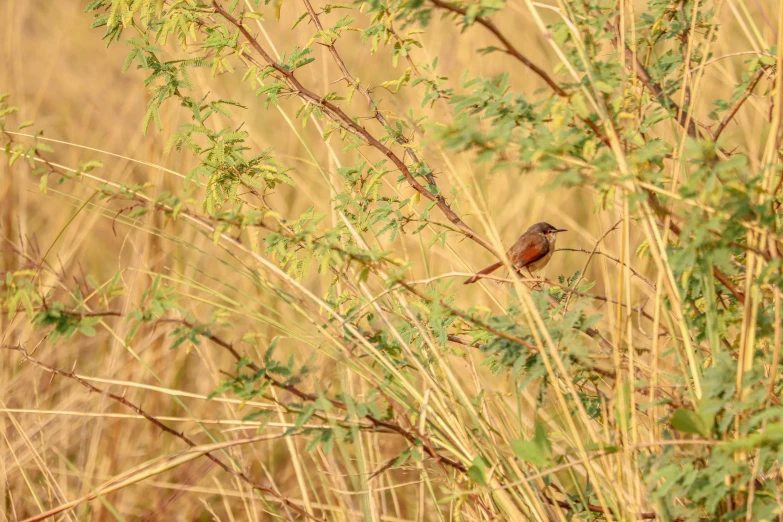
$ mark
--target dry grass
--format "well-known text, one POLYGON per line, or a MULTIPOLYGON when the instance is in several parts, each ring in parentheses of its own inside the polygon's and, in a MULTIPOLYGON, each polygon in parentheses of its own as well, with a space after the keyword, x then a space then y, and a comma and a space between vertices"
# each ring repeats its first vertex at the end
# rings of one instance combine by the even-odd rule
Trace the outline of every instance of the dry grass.
MULTIPOLYGON (((50 343, 20 315, 0 318, 2 345, 24 344, 35 358, 52 367, 73 372, 96 387, 126 398, 203 447, 216 440, 237 442, 222 452, 253 477, 309 511, 323 509, 331 520, 439 520, 433 499, 452 487, 436 474, 432 481, 422 466, 385 473, 368 483, 364 479, 404 448, 397 436, 364 432, 353 447, 307 453, 300 439, 274 438, 292 425, 292 416, 279 413, 264 433, 265 440, 243 443, 259 424, 240 420, 256 407, 276 411, 274 403, 246 404, 228 398, 204 400, 235 365, 229 353, 210 343, 171 350, 171 324, 147 329, 126 347, 127 323, 106 317, 95 336, 50 343)), ((90 392, 75 380, 54 375, 10 350, 0 351, 0 520, 20 520, 89 495, 119 476, 132 482, 96 500, 80 502, 58 520, 273 520, 266 506, 250 494, 245 484, 201 457, 184 462, 185 444, 106 396, 90 392), (166 469, 172 458, 183 458, 183 464, 166 469)), ((157 273, 164 274, 186 297, 182 307, 203 322, 219 311, 230 326, 212 332, 257 357, 272 338, 280 336, 281 353, 312 361, 317 369, 301 387, 308 390, 347 390, 357 398, 372 391, 365 374, 263 286, 253 282, 246 267, 248 252, 235 255, 188 226, 167 224, 151 212, 139 228, 112 217, 87 186, 70 185, 64 190, 53 184, 45 195, 22 162, 12 168, 0 164, 0 221, 4 241, 0 273, 25 267, 25 259, 9 251, 12 245, 34 259, 44 253, 53 269, 40 278, 43 287, 80 284, 85 290, 84 273, 102 283, 119 269, 128 292, 126 310, 139 300, 157 273)), ((6 0, 0 4, 0 92, 10 92, 22 110, 20 120, 32 120, 55 142, 56 162, 73 168, 86 157, 106 163, 99 175, 108 181, 150 183, 159 191, 177 188, 194 161, 187 153, 163 155, 163 143, 183 114, 173 106, 163 113, 164 133, 140 134, 147 98, 139 72, 120 73, 125 47, 115 46, 106 51, 80 0, 6 0)), ((449 156, 436 148, 425 150, 444 186, 472 185, 473 202, 463 196, 458 203, 471 225, 508 246, 529 223, 545 220, 569 230, 558 246, 590 250, 618 220, 622 224, 602 241, 600 251, 629 260, 635 269, 655 281, 656 268, 632 255, 646 235, 640 230, 623 229, 623 206, 597 211, 594 193, 572 190, 541 191, 548 179, 502 172, 492 175, 469 155, 449 156)), ((274 146, 278 159, 292 168, 297 188, 282 187, 274 196, 275 207, 283 216, 295 216, 311 207, 329 213, 327 176, 332 176, 338 163, 353 163, 352 156, 325 147, 311 124, 297 138, 279 112, 263 112, 254 96, 231 76, 214 81, 207 74, 194 78, 198 90, 242 101, 251 108, 242 115, 258 147, 274 146)), ((469 351, 442 361, 469 394, 485 391, 482 413, 499 431, 494 435, 499 448, 529 431, 535 407, 534 389, 522 397, 528 404, 517 404, 509 382, 493 377, 482 365, 483 354, 469 351)), ((543 85, 510 58, 480 59, 474 50, 494 43, 490 34, 475 26, 462 38, 449 22, 438 22, 423 38, 417 61, 439 56, 443 75, 458 79, 465 70, 488 76, 509 70, 514 87, 529 93, 543 85)), ((488 255, 467 243, 423 249, 417 237, 403 237, 389 247, 414 264, 414 279, 470 271, 490 261, 488 255)), ((722 30, 737 37, 720 39, 715 56, 755 49, 775 39, 759 8, 774 18, 775 1, 725 1, 722 30)), ((584 277, 599 281, 593 292, 631 303, 653 315, 656 293, 639 278, 628 277, 611 258, 594 257, 584 277)), ((535 63, 554 63, 554 56, 521 2, 512 2, 499 24, 515 37, 535 63)), ((726 133, 756 161, 764 153, 755 137, 767 110, 752 98, 726 133)), ((743 55, 710 64, 704 78, 703 100, 729 96, 738 78, 743 55)), ((354 36, 347 36, 344 57, 363 80, 378 83, 396 75, 385 58, 369 61, 354 36)), ((308 41, 310 28, 287 29, 304 9, 298 2, 284 3, 282 23, 268 23, 269 36, 280 50, 308 41)), ((494 309, 508 300, 508 286, 489 283, 461 291, 461 304, 482 303, 494 309)), ((303 80, 325 89, 338 77, 325 51, 318 49, 316 66, 303 71, 303 80)), ((584 268, 587 254, 562 252, 547 267, 547 278, 584 268)), ((463 506, 458 496, 440 507, 442 520, 454 520, 458 510, 469 520, 485 519, 477 507, 463 506)), ((624 335, 615 308, 596 301, 605 316, 600 328, 608 338, 624 335)), ((637 477, 621 474, 620 484, 635 506, 643 494, 637 477)), ((331 278, 311 272, 301 285, 320 297, 331 278)), ((562 411, 556 410, 547 423, 563 428, 563 443, 573 443, 562 411)), ((633 443, 655 440, 655 432, 640 419, 633 443)), ((389 99, 400 108, 419 105, 414 92, 389 99)), ((449 119, 448 106, 438 103, 431 109, 432 118, 449 119)), ((297 517, 270 497, 285 520, 297 517)), ((654 361, 642 355, 634 364, 649 368, 654 361)), ((651 340, 639 335, 637 348, 651 348, 651 340)), ((298 102, 288 101, 281 107, 290 116, 298 102)), ((457 426, 457 417, 443 422, 457 426)))

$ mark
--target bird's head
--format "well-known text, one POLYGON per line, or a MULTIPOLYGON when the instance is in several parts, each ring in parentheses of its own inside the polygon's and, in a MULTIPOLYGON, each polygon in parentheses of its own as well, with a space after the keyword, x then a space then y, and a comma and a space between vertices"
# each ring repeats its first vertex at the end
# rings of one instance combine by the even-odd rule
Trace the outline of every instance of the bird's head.
POLYGON ((544 222, 540 222, 535 224, 528 229, 528 232, 532 232, 544 234, 548 238, 554 238, 558 233, 568 231, 565 229, 558 229, 548 223, 544 222))

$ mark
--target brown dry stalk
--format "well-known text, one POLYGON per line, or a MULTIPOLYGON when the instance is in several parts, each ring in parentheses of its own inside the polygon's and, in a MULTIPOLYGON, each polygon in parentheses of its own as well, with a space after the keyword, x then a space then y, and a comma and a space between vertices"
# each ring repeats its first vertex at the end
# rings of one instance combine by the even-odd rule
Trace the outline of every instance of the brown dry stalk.
MULTIPOLYGON (((182 433, 171 428, 153 416, 123 397, 99 388, 72 372, 53 367, 31 356, 21 344, 16 346, 2 345, 4 348, 17 350, 26 360, 52 374, 62 376, 74 380, 92 392, 105 396, 125 406, 144 418, 162 430, 180 439, 192 448, 197 446, 193 441, 182 433)), ((210 453, 205 453, 206 457, 227 472, 239 478, 260 493, 273 496, 286 506, 309 519, 319 522, 327 522, 307 512, 284 496, 273 489, 257 483, 243 472, 228 465, 210 453)))

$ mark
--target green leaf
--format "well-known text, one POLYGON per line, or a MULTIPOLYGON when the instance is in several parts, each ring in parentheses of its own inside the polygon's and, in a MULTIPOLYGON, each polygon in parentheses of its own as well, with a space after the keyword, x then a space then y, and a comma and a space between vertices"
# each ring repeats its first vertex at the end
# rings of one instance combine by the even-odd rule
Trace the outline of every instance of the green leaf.
POLYGON ((477 456, 473 461, 467 472, 468 477, 475 483, 481 485, 487 486, 487 477, 486 473, 489 466, 489 462, 481 456, 477 456))
POLYGON ((534 441, 537 446, 547 459, 550 459, 552 454, 552 447, 549 438, 548 434, 545 429, 542 423, 538 419, 535 422, 535 428, 534 441))
POLYGON ((316 408, 314 404, 308 404, 303 407, 299 415, 296 420, 295 425, 296 429, 300 429, 312 416, 315 412, 316 408))
POLYGON ((233 381, 224 381, 213 391, 206 397, 208 401, 216 396, 221 394, 227 390, 233 387, 234 383, 233 381))
POLYGON ((259 418, 264 417, 272 416, 272 412, 265 410, 258 410, 251 413, 242 418, 242 422, 252 421, 259 418))
POLYGON ((542 467, 551 462, 552 448, 548 435, 542 423, 537 419, 535 423, 533 440, 519 440, 511 442, 511 447, 515 454, 521 459, 537 467, 542 467))
POLYGON ((673 428, 679 431, 692 434, 701 435, 702 437, 709 438, 709 429, 702 417, 692 410, 682 409, 677 409, 672 416, 670 422, 673 428))
POLYGON ((80 332, 84 335, 88 337, 93 337, 96 333, 96 331, 91 325, 82 323, 79 327, 80 332))
POLYGON ((511 443, 511 447, 517 457, 537 467, 543 467, 547 461, 546 457, 539 446, 533 441, 518 440, 511 443))

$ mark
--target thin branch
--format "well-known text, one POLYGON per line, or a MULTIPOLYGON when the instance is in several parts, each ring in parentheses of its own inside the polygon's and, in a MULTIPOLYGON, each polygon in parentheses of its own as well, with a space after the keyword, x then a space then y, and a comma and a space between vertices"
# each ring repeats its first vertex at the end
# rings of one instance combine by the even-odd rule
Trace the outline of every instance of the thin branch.
MULTIPOLYGON (((569 294, 572 294, 577 296, 620 305, 633 311, 635 310, 644 317, 652 321, 653 317, 639 308, 613 298, 598 294, 587 293, 576 290, 572 287, 546 278, 527 278, 521 277, 519 280, 524 283, 531 283, 542 284, 560 289, 569 294)), ((452 277, 456 277, 463 278, 467 276, 474 276, 477 274, 465 272, 450 272, 422 280, 408 281, 408 284, 427 284, 440 279, 452 277)), ((478 279, 492 281, 500 283, 513 283, 515 279, 501 277, 490 274, 480 274, 478 279)), ((394 288, 385 291, 382 295, 390 293, 394 288)))
MULTIPOLYGON (((530 350, 536 353, 540 352, 541 348, 532 343, 493 327, 485 322, 478 319, 467 313, 452 307, 447 303, 439 299, 437 303, 452 314, 493 334, 499 337, 521 345, 530 350)), ((613 345, 603 337, 597 329, 592 328, 588 328, 582 332, 596 340, 600 345, 606 349, 613 350, 613 345)), ((423 293, 415 289, 411 284, 404 282, 397 283, 415 295, 429 303, 435 303, 435 300, 427 296, 423 293)), ((616 374, 603 371, 594 367, 587 366, 586 368, 603 374, 609 377, 615 378, 616 374)), ((466 341, 454 336, 449 336, 449 339, 460 344, 470 345, 466 341)), ((550 295, 548 299, 553 308, 559 306, 559 302, 550 295)))
MULTIPOLYGON (((324 44, 329 50, 345 79, 358 90, 366 100, 375 117, 382 126, 386 129, 392 128, 384 116, 379 110, 368 89, 355 79, 351 74, 338 52, 334 43, 324 44)), ((302 0, 309 15, 319 32, 323 31, 323 27, 318 16, 309 0, 302 0)), ((402 134, 398 134, 395 139, 401 145, 405 146, 405 150, 415 163, 420 163, 419 159, 412 148, 406 146, 410 142, 402 134)), ((426 174, 426 178, 429 184, 436 189, 435 195, 444 206, 446 202, 438 188, 431 170, 426 174)))
MULTIPOLYGON (((26 360, 52 374, 72 379, 91 391, 110 398, 137 413, 162 430, 180 439, 192 448, 197 446, 193 441, 182 433, 176 431, 123 397, 99 388, 78 376, 74 373, 50 366, 37 359, 33 358, 21 344, 16 346, 2 345, 4 348, 17 350, 26 360)), ((237 477, 261 493, 273 496, 285 505, 300 514, 314 521, 324 522, 326 521, 309 513, 273 489, 259 484, 254 481, 244 473, 226 464, 221 460, 210 453, 205 453, 206 457, 227 472, 237 477)))
POLYGON ((720 136, 727 126, 733 119, 746 100, 752 95, 753 91, 762 78, 766 69, 764 68, 760 68, 751 79, 741 98, 737 101, 730 112, 724 116, 715 132, 713 134, 713 140, 717 141, 720 136))
POLYGON ((108 317, 113 316, 118 317, 123 315, 123 313, 119 311, 108 310, 106 311, 92 311, 94 312, 81 311, 59 310, 58 312, 63 315, 72 316, 81 318, 92 317, 108 317))
MULTIPOLYGON (((541 348, 532 343, 493 327, 485 322, 451 306, 442 300, 438 300, 437 304, 447 310, 452 314, 489 332, 497 336, 521 345, 536 353, 540 352, 541 348)), ((418 290, 408 283, 400 281, 398 284, 413 294, 431 304, 435 303, 436 301, 418 290)))
MULTIPOLYGON (((92 317, 121 317, 125 315, 120 311, 107 310, 105 311, 88 311, 60 310, 55 311, 61 315, 83 318, 92 317)), ((50 308, 43 307, 33 308, 34 312, 48 311, 50 308)), ((15 312, 24 312, 26 311, 24 307, 17 307, 15 312)))
POLYGON ((643 281, 652 288, 655 289, 655 284, 640 273, 628 265, 626 265, 623 261, 604 252, 600 251, 593 251, 580 248, 557 248, 556 251, 571 251, 597 255, 605 257, 627 268, 636 277, 643 281))
MULTIPOLYGON (((475 22, 489 30, 502 44, 505 48, 505 52, 517 59, 537 75, 560 97, 567 97, 568 93, 564 90, 542 69, 536 65, 516 48, 503 34, 492 21, 482 17, 476 17, 475 22)), ((452 5, 441 0, 429 0, 436 7, 464 16, 468 15, 465 9, 452 5)))
MULTIPOLYGON (((726 274, 725 274, 717 267, 713 265, 713 274, 735 297, 743 306, 745 303, 745 296, 726 274)), ((665 208, 663 206, 652 193, 648 191, 648 200, 652 209, 659 215, 670 215, 669 211, 665 208)), ((669 220, 669 229, 679 238, 681 235, 681 229, 673 220, 669 220)))
POLYGON ((633 50, 626 46, 625 50, 626 56, 632 63, 635 62, 632 68, 636 74, 636 76, 652 93, 662 107, 673 110, 677 115, 677 120, 684 128, 687 122, 687 132, 689 136, 695 139, 700 138, 695 121, 686 110, 678 106, 678 104, 665 94, 660 85, 653 80, 651 76, 642 63, 637 58, 633 50))
POLYGON ((240 22, 223 8, 217 1, 213 0, 213 7, 216 13, 220 15, 238 29, 251 46, 264 60, 268 66, 272 67, 294 92, 298 96, 310 103, 319 107, 336 122, 387 157, 401 173, 411 187, 428 200, 433 201, 448 219, 459 228, 462 233, 489 251, 495 253, 489 242, 480 236, 459 217, 443 199, 426 188, 414 177, 405 163, 398 156, 342 110, 331 102, 317 95, 308 89, 297 79, 293 73, 276 62, 240 22))
MULTIPOLYGON (((575 289, 583 279, 586 271, 598 248, 600 244, 611 232, 615 230, 622 220, 618 220, 614 225, 604 232, 604 233, 595 243, 592 250, 589 255, 584 265, 576 282, 572 285, 575 289)), ((569 295, 566 300, 564 307, 564 310, 567 310, 571 299, 571 295, 569 295)))

